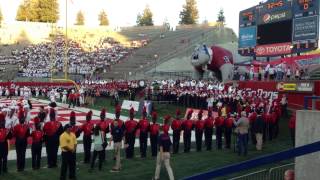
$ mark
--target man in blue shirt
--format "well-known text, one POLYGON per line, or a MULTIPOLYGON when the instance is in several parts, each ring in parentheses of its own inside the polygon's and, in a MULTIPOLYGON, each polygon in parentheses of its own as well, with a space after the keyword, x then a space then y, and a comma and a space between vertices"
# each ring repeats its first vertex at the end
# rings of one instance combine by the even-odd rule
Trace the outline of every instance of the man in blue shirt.
MULTIPOLYGON (((117 107, 116 110, 116 117, 111 124, 111 141, 115 142, 114 143, 114 147, 116 162, 115 166, 112 168, 111 172, 119 172, 121 168, 120 156, 120 152, 122 144, 122 141, 124 137, 125 126, 123 121, 119 119, 120 117, 120 111, 121 111, 120 107, 117 107)), ((110 144, 111 146, 111 143, 110 144)))
POLYGON ((171 140, 168 134, 165 133, 161 130, 162 131, 160 135, 158 140, 159 152, 157 155, 157 160, 156 164, 155 177, 152 179, 158 180, 159 178, 162 162, 165 166, 170 180, 174 180, 173 172, 171 167, 170 164, 170 154, 171 144, 172 146, 171 140))

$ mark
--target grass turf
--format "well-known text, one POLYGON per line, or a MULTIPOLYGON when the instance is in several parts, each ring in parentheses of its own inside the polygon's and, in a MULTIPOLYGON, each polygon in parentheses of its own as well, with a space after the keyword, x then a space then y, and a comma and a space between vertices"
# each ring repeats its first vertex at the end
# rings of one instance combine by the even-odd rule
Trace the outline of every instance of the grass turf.
MULTIPOLYGON (((239 162, 254 158, 259 156, 276 152, 287 149, 292 147, 289 135, 286 119, 282 119, 280 125, 281 132, 278 138, 272 141, 267 141, 262 151, 258 152, 253 145, 249 145, 248 157, 239 156, 231 150, 217 150, 215 149, 209 152, 204 150, 201 152, 197 152, 193 151, 187 154, 183 153, 180 153, 176 155, 172 155, 171 164, 176 179, 180 179, 194 174, 204 172, 212 169, 239 162)), ((101 172, 96 169, 92 174, 88 172, 90 166, 82 164, 83 157, 82 153, 77 155, 77 176, 79 180, 96 179, 139 179, 151 179, 154 174, 155 166, 155 159, 150 156, 150 148, 148 148, 148 157, 144 159, 137 157, 131 160, 122 159, 122 171, 119 173, 110 173, 109 171, 112 167, 114 163, 111 158, 113 153, 112 151, 107 151, 107 162, 105 163, 101 172)), ((0 176, 0 179, 21 180, 27 179, 48 180, 54 180, 59 179, 60 169, 51 169, 41 168, 40 170, 36 171, 31 170, 31 160, 27 158, 26 165, 26 171, 21 173, 16 172, 15 161, 10 161, 8 166, 9 172, 8 174, 0 176)), ((168 179, 164 166, 161 173, 161 179, 168 179)), ((46 158, 42 158, 42 166, 46 166, 46 158)), ((135 149, 135 155, 138 156, 138 149, 135 149)), ((184 146, 180 144, 180 152, 184 146)), ((193 143, 192 147, 194 150, 195 146, 193 143)), ((122 152, 122 157, 124 156, 124 152, 122 152)), ((265 167, 269 167, 272 165, 264 166, 265 167)), ((282 162, 276 164, 284 164, 282 162)), ((225 180, 225 177, 220 178, 225 180)), ((285 162, 292 162, 289 160, 285 162)))
MULTIPOLYGON (((280 120, 280 133, 277 139, 265 143, 262 151, 258 152, 253 145, 249 143, 249 151, 247 157, 239 156, 231 150, 218 150, 214 149, 209 152, 204 150, 201 152, 194 152, 195 144, 192 144, 192 151, 187 154, 181 152, 183 149, 183 144, 180 145, 180 153, 176 155, 172 155, 171 162, 175 178, 178 179, 217 168, 247 160, 263 155, 273 153, 293 147, 292 146, 289 135, 288 124, 288 119, 284 118, 280 120)), ((77 170, 76 172, 78 180, 103 179, 139 180, 150 179, 153 177, 155 169, 155 158, 150 157, 151 154, 149 146, 148 151, 147 158, 143 159, 137 157, 139 153, 139 149, 135 149, 135 158, 131 160, 122 159, 122 171, 118 173, 109 173, 110 170, 114 164, 112 157, 113 151, 107 151, 107 160, 103 167, 103 171, 98 171, 97 168, 91 173, 88 172, 89 166, 82 163, 83 158, 83 154, 77 154, 77 170)), ((31 169, 31 159, 26 159, 26 172, 16 172, 15 161, 9 161, 8 164, 9 173, 5 175, 1 175, 0 179, 21 180, 29 179, 46 180, 59 180, 60 168, 52 169, 42 168, 36 172, 31 169)), ((175 110, 178 106, 174 105, 155 104, 160 117, 166 114, 174 114, 175 110)), ((114 108, 110 103, 110 99, 106 98, 102 98, 91 108, 98 109, 105 107, 112 113, 114 108)), ((292 162, 292 160, 282 162, 254 169, 255 170, 266 168, 280 164, 292 162)), ((168 179, 167 174, 163 166, 161 173, 161 179, 168 179)), ((46 158, 42 158, 42 166, 46 166, 46 158)), ((123 115, 127 115, 128 112, 124 110, 123 115)), ((181 111, 184 112, 185 108, 181 108, 181 111)), ((121 156, 124 157, 124 153, 123 150, 121 156)), ((226 177, 222 177, 219 179, 226 179, 226 177)), ((247 171, 252 172, 252 169, 247 171)), ((240 172, 241 174, 245 172, 240 172)))

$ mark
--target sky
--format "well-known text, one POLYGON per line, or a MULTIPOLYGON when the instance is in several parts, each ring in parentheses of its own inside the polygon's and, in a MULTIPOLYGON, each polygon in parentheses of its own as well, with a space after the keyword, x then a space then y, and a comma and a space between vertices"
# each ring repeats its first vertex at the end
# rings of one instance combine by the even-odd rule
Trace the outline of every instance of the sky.
MULTIPOLYGON (((171 25, 177 25, 179 21, 179 13, 182 9, 183 4, 185 4, 185 0, 63 0, 59 0, 60 7, 60 19, 58 23, 60 26, 64 26, 66 17, 65 9, 67 1, 68 5, 68 24, 72 25, 75 23, 76 15, 79 10, 83 10, 85 17, 85 22, 87 26, 98 26, 98 14, 103 9, 107 12, 110 23, 112 27, 131 26, 135 25, 137 14, 143 10, 147 4, 155 15, 153 17, 155 25, 161 25, 166 18, 171 25)), ((197 2, 199 13, 199 22, 203 22, 205 20, 212 22, 216 21, 218 12, 221 8, 225 11, 226 22, 227 26, 232 28, 238 34, 238 21, 239 11, 258 4, 261 0, 197 0, 197 2)), ((14 23, 17 8, 22 0, 0 0, 0 6, 4 19, 4 23, 14 23)))

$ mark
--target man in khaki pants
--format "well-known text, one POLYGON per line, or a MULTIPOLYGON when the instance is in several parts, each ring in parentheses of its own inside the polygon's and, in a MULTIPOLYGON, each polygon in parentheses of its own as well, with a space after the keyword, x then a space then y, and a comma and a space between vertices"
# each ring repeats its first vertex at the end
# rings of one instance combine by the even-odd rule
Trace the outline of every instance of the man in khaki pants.
MULTIPOLYGON (((123 121, 119 119, 120 115, 120 108, 116 108, 116 116, 115 120, 111 123, 111 136, 112 134, 111 141, 115 142, 114 143, 114 147, 116 162, 115 166, 112 168, 111 172, 119 172, 121 168, 120 156, 120 152, 124 135, 125 127, 123 121)), ((111 143, 110 144, 111 146, 111 143)))
POLYGON ((171 167, 170 164, 170 148, 172 144, 170 138, 168 134, 164 133, 162 133, 159 137, 158 143, 159 145, 159 152, 157 156, 157 158, 155 174, 154 180, 158 180, 159 178, 162 162, 165 166, 170 180, 174 180, 173 172, 171 167))

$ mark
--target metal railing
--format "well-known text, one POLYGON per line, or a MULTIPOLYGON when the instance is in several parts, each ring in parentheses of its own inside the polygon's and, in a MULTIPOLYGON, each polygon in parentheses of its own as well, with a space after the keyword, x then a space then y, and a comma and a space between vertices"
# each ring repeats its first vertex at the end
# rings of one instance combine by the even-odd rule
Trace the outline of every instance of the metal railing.
POLYGON ((291 164, 287 164, 279 166, 272 168, 269 169, 268 178, 268 180, 282 180, 284 178, 284 174, 286 170, 291 169, 293 169, 295 164, 296 163, 289 163, 291 164))
POLYGON ((194 176, 185 177, 184 180, 196 180, 200 179, 204 180, 207 179, 211 179, 224 176, 227 176, 233 173, 238 173, 242 171, 247 170, 261 166, 275 163, 301 156, 320 151, 320 141, 294 148, 287 150, 260 157, 242 162, 230 165, 220 168, 211 170, 206 172, 193 175, 194 176))
POLYGON ((290 163, 288 164, 287 164, 275 167, 269 169, 265 169, 257 171, 239 176, 234 177, 228 180, 283 180, 285 171, 294 168, 294 163, 290 163))
POLYGON ((230 180, 268 180, 267 177, 268 177, 267 175, 269 171, 267 170, 269 169, 265 169, 251 173, 243 175, 229 179, 230 180))

